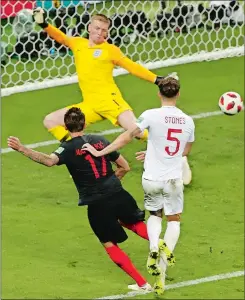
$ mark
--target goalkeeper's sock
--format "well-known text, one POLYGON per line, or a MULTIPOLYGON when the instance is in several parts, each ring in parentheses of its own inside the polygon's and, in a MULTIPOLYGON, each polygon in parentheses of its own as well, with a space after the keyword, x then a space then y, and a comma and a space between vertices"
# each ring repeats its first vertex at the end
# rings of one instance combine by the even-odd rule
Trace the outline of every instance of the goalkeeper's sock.
POLYGON ((138 139, 142 141, 147 141, 148 137, 148 130, 145 129, 143 133, 140 137, 136 137, 136 139, 138 139))
POLYGON ((139 136, 135 138, 142 141, 147 141, 148 137, 148 130, 145 129, 143 133, 144 134, 141 134, 140 138, 139 136))
POLYGON ((120 222, 122 226, 132 231, 138 235, 139 236, 147 240, 149 240, 148 234, 147 232, 147 228, 146 224, 142 221, 139 222, 135 224, 125 224, 121 222, 120 222))
POLYGON ((148 130, 145 129, 143 133, 143 134, 140 139, 143 141, 147 141, 148 137, 148 130))
POLYGON ((59 125, 57 126, 56 126, 48 130, 55 138, 61 142, 63 142, 71 139, 71 138, 68 132, 63 126, 59 125))
POLYGON ((138 285, 138 286, 142 286, 148 282, 143 278, 143 277, 138 271, 133 264, 130 259, 125 252, 122 251, 118 246, 114 245, 113 246, 105 248, 112 261, 120 267, 125 272, 132 278, 133 278, 138 285))

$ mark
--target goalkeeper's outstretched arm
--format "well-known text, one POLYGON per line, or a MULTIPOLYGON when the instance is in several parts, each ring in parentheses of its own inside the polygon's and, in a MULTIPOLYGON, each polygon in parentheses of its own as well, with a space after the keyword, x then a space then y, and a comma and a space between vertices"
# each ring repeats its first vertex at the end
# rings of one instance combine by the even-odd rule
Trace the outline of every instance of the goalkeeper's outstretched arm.
POLYGON ((66 35, 61 31, 57 28, 49 24, 48 25, 46 28, 43 29, 48 33, 48 35, 54 39, 59 43, 71 48, 71 44, 70 42, 71 38, 66 35))
MULTIPOLYGON (((121 60, 117 62, 117 65, 120 66, 125 69, 132 74, 138 77, 151 82, 159 86, 160 82, 161 84, 161 79, 166 78, 163 76, 159 76, 155 74, 146 68, 133 61, 125 56, 121 60)), ((176 75, 178 74, 176 73, 175 73, 176 75)))
POLYGON ((36 23, 41 27, 47 32, 49 36, 56 40, 58 43, 63 44, 68 47, 71 47, 71 43, 70 42, 71 38, 64 34, 62 31, 55 27, 50 24, 47 23, 45 19, 44 10, 41 8, 37 8, 33 10, 33 17, 36 23))
POLYGON ((116 65, 121 67, 125 69, 130 73, 138 77, 158 85, 159 81, 162 77, 163 76, 158 76, 146 68, 139 64, 133 61, 124 55, 118 47, 114 46, 112 46, 113 63, 116 65))
POLYGON ((126 57, 122 58, 117 64, 118 65, 121 67, 125 69, 132 74, 136 76, 151 82, 154 83, 156 82, 157 75, 150 71, 144 67, 126 57))

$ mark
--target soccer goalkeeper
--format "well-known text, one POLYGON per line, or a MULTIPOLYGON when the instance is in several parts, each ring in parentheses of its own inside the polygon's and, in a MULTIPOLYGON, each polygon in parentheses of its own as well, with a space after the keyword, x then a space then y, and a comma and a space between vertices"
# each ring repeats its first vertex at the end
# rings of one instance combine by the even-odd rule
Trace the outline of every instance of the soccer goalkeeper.
MULTIPOLYGON (((71 138, 64 126, 64 116, 70 107, 79 107, 85 115, 87 121, 86 125, 92 124, 102 120, 107 119, 114 125, 119 125, 126 130, 135 122, 136 118, 130 106, 123 98, 113 78, 113 70, 115 66, 119 66, 127 70, 132 74, 153 83, 158 84, 161 78, 142 66, 134 62, 128 58, 121 52, 119 48, 106 42, 107 37, 110 24, 110 20, 103 14, 97 14, 92 17, 88 27, 89 35, 89 39, 78 37, 69 37, 59 30, 45 21, 44 12, 40 7, 33 11, 34 20, 38 24, 54 39, 59 43, 69 47, 73 52, 75 60, 75 64, 79 82, 79 85, 83 95, 83 102, 66 107, 51 113, 44 118, 44 125, 53 136, 62 142, 71 138)), ((147 139, 147 130, 137 137, 147 139)))

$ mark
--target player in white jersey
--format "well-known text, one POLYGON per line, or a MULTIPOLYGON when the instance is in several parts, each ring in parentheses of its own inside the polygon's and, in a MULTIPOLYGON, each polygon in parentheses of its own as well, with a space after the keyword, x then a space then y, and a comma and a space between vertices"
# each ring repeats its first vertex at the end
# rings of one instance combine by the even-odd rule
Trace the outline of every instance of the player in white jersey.
POLYGON ((147 228, 150 244, 150 251, 147 262, 147 268, 150 274, 156 276, 156 280, 154 288, 157 294, 162 294, 164 290, 165 280, 165 274, 168 262, 163 251, 161 251, 162 245, 158 243, 162 229, 162 217, 164 212, 168 222, 165 234, 164 239, 170 251, 173 251, 179 238, 180 232, 180 216, 183 210, 184 197, 183 192, 182 167, 182 157, 188 155, 191 149, 194 138, 195 125, 191 117, 187 115, 176 107, 176 102, 179 96, 180 84, 176 79, 169 77, 162 80, 159 86, 159 95, 162 107, 145 111, 139 118, 134 126, 122 134, 108 146, 101 151, 97 151, 89 144, 85 144, 85 149, 89 151, 95 156, 102 156, 121 148, 132 140, 136 136, 145 129, 148 129, 149 133, 144 165, 144 170, 142 178, 142 183, 145 194, 145 208, 150 212, 150 216, 147 222, 147 228), (158 263, 160 257, 160 267, 158 263))

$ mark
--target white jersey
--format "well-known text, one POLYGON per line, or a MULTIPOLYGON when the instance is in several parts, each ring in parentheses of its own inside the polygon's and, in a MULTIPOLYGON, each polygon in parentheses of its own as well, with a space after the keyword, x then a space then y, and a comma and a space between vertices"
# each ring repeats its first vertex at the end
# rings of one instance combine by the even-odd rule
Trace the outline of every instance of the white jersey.
POLYGON ((155 181, 159 181, 182 178, 182 155, 187 142, 194 142, 194 136, 195 126, 191 117, 187 115, 175 106, 162 106, 161 108, 153 109, 145 111, 139 118, 136 124, 141 130, 148 129, 149 133, 146 155, 144 165, 144 169, 143 178, 155 181))

